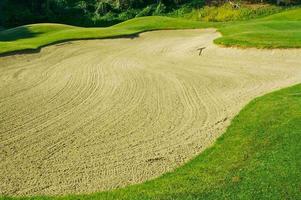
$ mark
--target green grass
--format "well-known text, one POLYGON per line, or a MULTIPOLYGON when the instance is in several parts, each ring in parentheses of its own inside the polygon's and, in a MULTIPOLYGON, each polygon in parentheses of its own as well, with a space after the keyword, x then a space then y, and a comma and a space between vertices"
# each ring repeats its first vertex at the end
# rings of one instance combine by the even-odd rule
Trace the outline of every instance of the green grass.
POLYGON ((280 13, 266 17, 264 18, 269 20, 273 20, 288 21, 286 20, 295 21, 300 21, 301 19, 301 8, 297 8, 299 9, 292 10, 285 12, 280 13))
POLYGON ((21 50, 33 50, 51 44, 64 41, 82 39, 89 39, 106 38, 131 35, 147 31, 165 29, 173 29, 196 28, 202 28, 210 26, 210 24, 172 18, 155 16, 153 17, 145 17, 133 19, 107 28, 85 28, 56 24, 40 24, 28 25, 10 29, 0 32, 0 53, 6 53, 21 50))
POLYGON ((247 21, 248 22, 232 22, 232 24, 221 28, 219 30, 223 35, 223 37, 216 39, 215 43, 227 46, 251 47, 264 48, 301 48, 301 8, 287 11, 259 19, 247 21))
POLYGON ((259 4, 242 4, 239 9, 236 9, 232 7, 229 3, 225 3, 225 4, 217 7, 215 6, 206 6, 199 9, 194 9, 188 13, 181 15, 184 17, 188 19, 192 19, 200 21, 213 21, 220 22, 231 21, 235 21, 248 20, 262 17, 270 15, 284 11, 286 8, 273 5, 271 5, 265 4, 267 5, 259 4))
POLYGON ((214 145, 188 163, 174 171, 154 180, 141 184, 131 186, 113 191, 96 193, 88 195, 74 195, 59 197, 32 197, 14 198, 2 197, 2 199, 22 199, 26 200, 51 199, 67 200, 74 199, 122 199, 126 200, 169 199, 187 200, 200 199, 300 199, 301 195, 300 187, 301 181, 301 148, 300 144, 301 138, 301 83, 299 85, 275 92, 256 99, 247 105, 232 122, 226 133, 217 140, 214 145))
POLYGON ((0 32, 0 54, 23 50, 33 50, 51 44, 71 40, 105 38, 131 35, 147 31, 167 29, 180 29, 216 27, 224 36, 214 41, 220 45, 231 46, 247 47, 270 48, 296 48, 301 47, 301 8, 300 8, 273 15, 264 18, 246 21, 221 23, 207 22, 202 22, 173 18, 156 16, 137 18, 106 28, 85 28, 56 24, 39 24, 23 26, 12 29, 5 30, 0 32))

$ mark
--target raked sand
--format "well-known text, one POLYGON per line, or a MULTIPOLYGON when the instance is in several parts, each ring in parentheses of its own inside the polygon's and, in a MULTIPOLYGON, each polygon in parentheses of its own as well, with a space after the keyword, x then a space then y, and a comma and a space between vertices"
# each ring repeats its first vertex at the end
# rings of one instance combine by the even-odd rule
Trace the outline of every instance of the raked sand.
POLYGON ((69 42, 44 48, 39 53, 35 54, 0 57, 0 194, 9 195, 36 195, 41 194, 52 195, 74 193, 87 193, 111 189, 145 181, 157 177, 182 165, 211 145, 225 130, 235 115, 251 100, 266 93, 301 82, 301 50, 268 50, 225 48, 214 45, 213 40, 221 35, 213 29, 189 30, 157 31, 144 33, 135 38, 96 40, 69 42), (206 47, 201 57, 196 49, 206 47))

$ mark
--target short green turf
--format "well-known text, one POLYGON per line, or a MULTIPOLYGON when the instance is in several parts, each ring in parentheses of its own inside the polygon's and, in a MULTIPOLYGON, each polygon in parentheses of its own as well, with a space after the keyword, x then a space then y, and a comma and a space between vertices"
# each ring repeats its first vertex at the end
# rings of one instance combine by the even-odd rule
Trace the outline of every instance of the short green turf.
POLYGON ((252 20, 244 22, 236 22, 229 25, 222 26, 219 30, 223 35, 223 37, 216 39, 214 43, 221 44, 227 46, 251 47, 264 48, 301 48, 301 9, 300 9, 291 10, 273 15, 264 18, 252 20))
POLYGON ((210 22, 200 22, 174 18, 156 16, 137 18, 106 28, 85 28, 56 24, 42 24, 28 25, 6 30, 0 32, 0 54, 23 50, 34 50, 47 45, 70 40, 87 39, 96 39, 123 36, 127 36, 153 30, 172 29, 189 29, 213 27, 218 29, 223 35, 223 37, 216 39, 215 43, 226 46, 252 47, 265 48, 297 48, 301 47, 301 8, 287 11, 259 19, 239 22, 216 23, 210 22))
POLYGON ((129 186, 125 188, 107 192, 102 192, 86 195, 73 195, 58 197, 30 197, 16 198, 2 197, 2 199, 13 200, 19 199, 30 200, 55 199, 64 200, 108 199, 141 200, 169 199, 182 200, 209 199, 300 199, 301 195, 300 187, 301 181, 301 147, 300 143, 301 139, 301 84, 272 93, 256 99, 247 105, 232 122, 226 133, 217 140, 214 145, 206 150, 201 154, 191 161, 173 172, 166 174, 159 178, 137 185, 129 186))

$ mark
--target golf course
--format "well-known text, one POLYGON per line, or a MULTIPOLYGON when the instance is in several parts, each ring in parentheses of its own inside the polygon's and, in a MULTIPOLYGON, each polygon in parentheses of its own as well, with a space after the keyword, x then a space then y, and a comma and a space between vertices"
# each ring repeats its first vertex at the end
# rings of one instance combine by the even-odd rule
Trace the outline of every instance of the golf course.
POLYGON ((38 23, 0 30, 0 200, 35 199, 130 199, 176 199, 180 200, 209 199, 301 199, 301 7, 294 7, 270 15, 242 21, 209 22, 163 16, 148 16, 135 18, 107 27, 93 27, 87 28, 55 23, 38 23))

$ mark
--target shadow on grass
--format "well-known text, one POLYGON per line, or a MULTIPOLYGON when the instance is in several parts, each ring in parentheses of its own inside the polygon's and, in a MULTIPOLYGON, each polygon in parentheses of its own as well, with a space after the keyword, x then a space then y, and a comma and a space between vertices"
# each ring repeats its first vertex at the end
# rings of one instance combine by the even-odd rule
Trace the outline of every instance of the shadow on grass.
POLYGON ((0 58, 10 56, 20 55, 33 54, 40 53, 41 49, 42 48, 36 48, 38 49, 34 49, 18 50, 4 53, 0 53, 0 58))
MULTIPOLYGON (((92 40, 111 39, 119 39, 123 38, 126 39, 130 39, 132 40, 137 38, 140 37, 140 33, 133 33, 135 34, 124 35, 110 36, 99 38, 90 38, 72 39, 64 39, 57 41, 51 42, 47 44, 41 46, 34 49, 30 49, 18 50, 8 52, 0 53, 0 58, 2 57, 18 55, 31 54, 40 53, 41 49, 44 47, 50 46, 52 45, 59 46, 57 47, 62 46, 72 44, 72 41, 87 40, 92 40)), ((35 33, 35 34, 31 36, 34 37, 37 35, 42 34, 42 32, 40 33, 35 33)), ((0 30, 0 43, 2 40, 1 36, 2 32, 0 30)), ((27 37, 23 37, 23 39, 25 38, 27 37)), ((20 36, 19 39, 21 39, 20 36)), ((5 40, 8 41, 10 40, 5 40)))
POLYGON ((29 28, 23 27, 17 27, 17 28, 6 30, 0 31, 0 41, 4 42, 13 41, 21 39, 24 39, 36 37, 36 36, 41 34, 43 32, 33 32, 28 29, 29 28))

